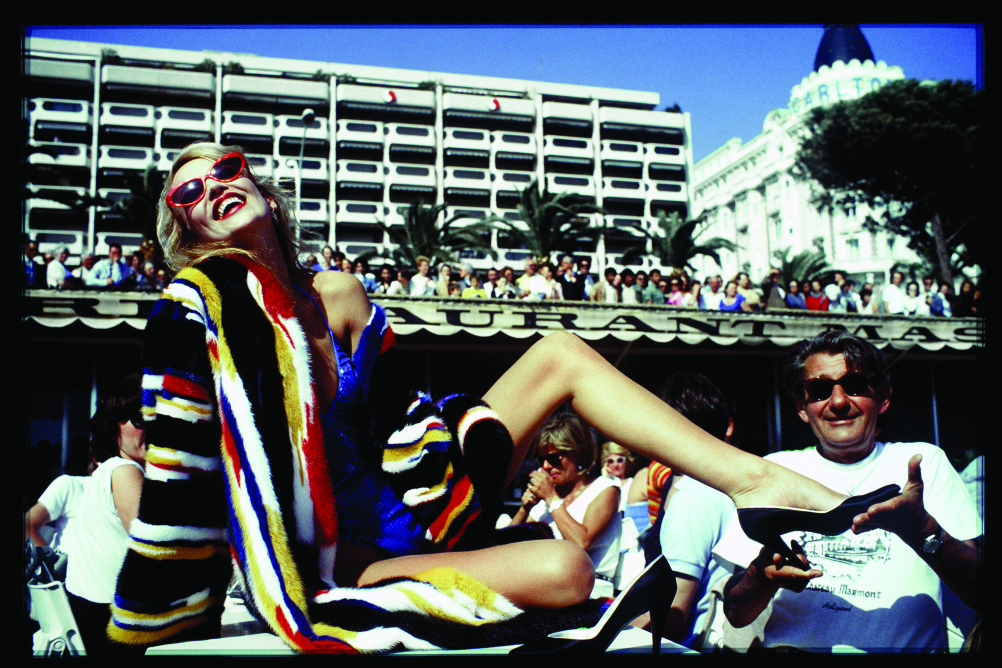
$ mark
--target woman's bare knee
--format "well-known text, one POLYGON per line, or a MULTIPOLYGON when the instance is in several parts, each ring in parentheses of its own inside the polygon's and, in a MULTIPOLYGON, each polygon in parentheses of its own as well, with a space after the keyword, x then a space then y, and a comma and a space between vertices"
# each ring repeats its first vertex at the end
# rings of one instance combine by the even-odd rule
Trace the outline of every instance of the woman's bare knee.
POLYGON ((546 374, 550 376, 555 375, 570 379, 571 375, 579 373, 583 364, 594 359, 597 354, 589 345, 576 335, 570 332, 562 331, 556 331, 546 336, 537 343, 539 353, 546 368, 546 374))
POLYGON ((594 587, 595 574, 593 565, 587 553, 574 543, 562 540, 548 541, 550 550, 547 559, 539 565, 544 571, 543 576, 551 584, 547 597, 551 605, 558 608, 580 603, 588 599, 594 587))

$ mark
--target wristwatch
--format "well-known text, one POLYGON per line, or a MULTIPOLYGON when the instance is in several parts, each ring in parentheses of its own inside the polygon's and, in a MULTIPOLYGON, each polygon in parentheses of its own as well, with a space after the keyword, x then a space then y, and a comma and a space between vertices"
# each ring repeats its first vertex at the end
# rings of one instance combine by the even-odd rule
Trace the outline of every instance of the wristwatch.
POLYGON ((547 504, 548 509, 551 513, 563 505, 563 499, 558 497, 552 504, 548 503, 547 504))
POLYGON ((937 528, 934 533, 924 538, 921 547, 923 553, 931 555, 939 551, 943 543, 943 530, 942 526, 937 524, 937 528))

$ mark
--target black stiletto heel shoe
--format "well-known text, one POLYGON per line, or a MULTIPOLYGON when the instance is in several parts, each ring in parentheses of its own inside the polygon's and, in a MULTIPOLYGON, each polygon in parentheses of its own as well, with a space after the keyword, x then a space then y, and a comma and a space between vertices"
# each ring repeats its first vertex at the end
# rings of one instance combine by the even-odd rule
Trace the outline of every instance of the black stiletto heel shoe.
POLYGON ((825 535, 838 535, 851 528, 853 517, 864 512, 872 505, 886 501, 900 494, 900 487, 896 485, 889 485, 865 495, 850 497, 835 508, 826 512, 784 508, 742 508, 737 510, 740 525, 747 537, 773 549, 801 570, 808 569, 781 537, 784 534, 795 531, 807 531, 825 535))
POLYGON ((588 629, 577 629, 552 633, 547 637, 515 648, 509 653, 552 653, 557 652, 580 653, 600 653, 605 651, 622 629, 643 613, 650 611, 652 619, 653 653, 660 653, 661 632, 676 591, 676 582, 674 574, 665 557, 661 555, 644 569, 615 600, 605 612, 595 627, 588 629))
POLYGON ((656 655, 660 654, 662 636, 674 597, 674 593, 671 600, 662 599, 652 606, 650 611, 651 623, 650 629, 652 634, 652 653, 656 655))

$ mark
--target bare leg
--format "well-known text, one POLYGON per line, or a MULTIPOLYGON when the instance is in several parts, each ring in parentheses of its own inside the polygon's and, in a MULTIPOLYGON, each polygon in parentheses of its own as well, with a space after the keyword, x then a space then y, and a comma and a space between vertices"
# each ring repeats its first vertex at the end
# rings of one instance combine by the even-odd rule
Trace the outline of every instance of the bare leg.
MULTIPOLYGON (((505 484, 514 477, 538 429, 559 406, 569 401, 582 418, 611 440, 693 477, 729 495, 739 507, 778 505, 826 511, 845 498, 820 484, 719 441, 693 425, 652 394, 624 376, 577 336, 557 331, 534 344, 483 397, 510 431, 516 449, 505 484)), ((345 543, 339 546, 337 579, 342 586, 365 585, 393 576, 411 576, 434 567, 447 566, 471 576, 523 608, 560 608, 588 599, 595 575, 588 554, 569 541, 546 540, 504 545, 475 551, 418 555, 380 560, 378 556, 345 543)))
POLYGON ((467 552, 452 552, 399 557, 375 562, 366 567, 357 580, 358 587, 391 577, 412 576, 429 569, 439 567, 449 567, 472 577, 521 608, 563 608, 589 599, 594 583, 594 572, 592 563, 586 552, 573 543, 563 540, 538 540, 508 544, 467 552))
POLYGON ((691 423, 655 396, 623 375, 577 336, 564 332, 554 332, 536 343, 500 378, 483 397, 510 431, 516 451, 507 479, 512 480, 538 429, 559 406, 568 401, 582 418, 606 437, 633 451, 672 467, 730 496, 738 507, 769 506, 787 506, 813 510, 828 510, 846 498, 816 482, 717 440, 691 423))

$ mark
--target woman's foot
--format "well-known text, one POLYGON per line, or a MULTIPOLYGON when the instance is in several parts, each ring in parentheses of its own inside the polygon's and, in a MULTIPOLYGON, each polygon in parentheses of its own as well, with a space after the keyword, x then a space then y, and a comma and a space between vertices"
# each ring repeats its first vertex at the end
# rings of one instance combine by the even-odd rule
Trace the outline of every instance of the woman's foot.
POLYGON ((818 482, 772 462, 760 458, 761 464, 756 471, 739 490, 732 493, 731 497, 737 508, 791 508, 825 512, 834 508, 847 498, 847 495, 836 492, 818 482))

